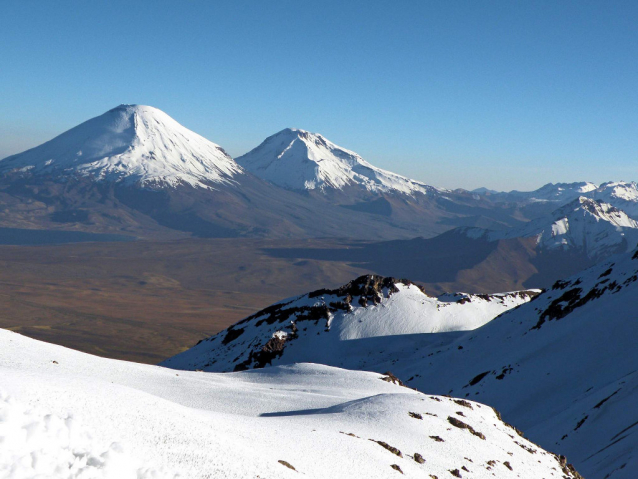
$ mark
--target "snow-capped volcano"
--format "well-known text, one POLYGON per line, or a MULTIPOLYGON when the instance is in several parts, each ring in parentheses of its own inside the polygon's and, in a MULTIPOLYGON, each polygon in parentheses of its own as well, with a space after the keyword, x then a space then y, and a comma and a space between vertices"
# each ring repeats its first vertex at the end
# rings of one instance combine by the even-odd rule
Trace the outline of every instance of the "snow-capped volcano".
POLYGON ((298 129, 287 128, 269 137, 257 147, 235 160, 244 168, 259 177, 279 186, 294 190, 340 190, 350 186, 356 186, 372 192, 399 192, 407 194, 432 192, 437 189, 424 184, 373 166, 356 153, 342 148, 331 142, 321 135, 298 129))
POLYGON ((122 105, 83 123, 39 146, 0 161, 0 171, 22 170, 35 174, 77 174, 93 177, 100 180, 138 184, 145 187, 174 186, 186 184, 196 187, 208 188, 215 184, 232 182, 232 178, 243 171, 221 147, 182 126, 165 113, 153 107, 138 105, 122 105))

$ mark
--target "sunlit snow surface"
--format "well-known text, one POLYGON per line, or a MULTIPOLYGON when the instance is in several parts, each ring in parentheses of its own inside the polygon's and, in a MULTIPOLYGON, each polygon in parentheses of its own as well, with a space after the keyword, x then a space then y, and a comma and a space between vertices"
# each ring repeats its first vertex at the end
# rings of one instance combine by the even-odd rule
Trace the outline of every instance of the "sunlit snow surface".
POLYGON ((222 148, 181 125, 163 112, 150 106, 134 105, 122 105, 91 119, 39 146, 0 161, 0 171, 19 170, 41 175, 59 172, 92 176, 98 180, 104 180, 138 184, 146 187, 187 185, 208 188, 218 183, 228 183, 242 170, 222 148))
POLYGON ((257 176, 280 186, 295 190, 319 190, 342 189, 349 186, 357 186, 369 191, 382 192, 421 193, 426 194, 438 189, 376 167, 367 162, 356 153, 337 146, 319 134, 288 128, 268 138, 256 148, 236 159, 239 164, 257 176))
POLYGON ((503 239, 523 237, 536 237, 537 243, 540 249, 551 251, 560 249, 581 252, 591 259, 602 258, 610 254, 629 251, 635 247, 638 242, 638 222, 616 207, 602 201, 581 196, 554 211, 551 215, 533 220, 521 227, 500 231, 490 231, 480 228, 466 228, 462 231, 470 238, 484 237, 491 241, 503 239))
POLYGON ((377 478, 400 477, 399 467, 406 477, 448 477, 455 469, 471 477, 559 478, 566 475, 557 457, 528 442, 499 420, 492 408, 473 402, 461 403, 451 398, 428 396, 380 379, 382 375, 306 364, 240 373, 220 374, 179 371, 95 357, 0 330, 0 387, 3 391, 0 421, 0 469, 4 477, 20 478, 33 477, 64 478, 114 477, 129 478, 172 477, 175 472, 186 478, 377 478), (71 468, 86 461, 84 476, 71 468), (22 472, 14 472, 18 455, 22 472), (399 456, 375 440, 396 449, 399 456), (119 467, 121 475, 107 475, 119 467), (424 463, 416 462, 417 453, 423 457, 424 463))
POLYGON ((127 479, 148 479, 173 478, 177 475, 143 466, 139 460, 132 458, 118 442, 109 443, 95 440, 88 431, 91 427, 81 423, 70 413, 61 416, 49 413, 37 406, 28 406, 5 394, 0 393, 0 477, 17 479, 37 477, 46 478, 61 477, 127 479))

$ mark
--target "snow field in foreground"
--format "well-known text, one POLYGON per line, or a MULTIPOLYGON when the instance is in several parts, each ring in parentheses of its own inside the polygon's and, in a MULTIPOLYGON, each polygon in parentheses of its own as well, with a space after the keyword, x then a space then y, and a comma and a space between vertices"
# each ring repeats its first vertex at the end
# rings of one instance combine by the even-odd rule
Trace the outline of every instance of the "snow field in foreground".
POLYGON ((557 457, 518 436, 513 429, 500 421, 492 409, 474 402, 425 395, 386 381, 381 374, 339 369, 315 364, 298 364, 237 373, 216 374, 175 370, 96 357, 38 341, 0 329, 0 388, 19 400, 3 408, 3 423, 14 425, 2 434, 14 443, 1 466, 19 464, 27 468, 8 477, 5 468, 0 477, 19 478, 142 478, 167 477, 161 469, 178 472, 183 478, 220 479, 363 478, 367 479, 448 477, 498 478, 555 479, 574 476, 564 471, 557 457), (31 458, 40 456, 60 459, 52 465, 72 468, 75 460, 86 472, 39 473, 31 458), (45 455, 38 445, 38 433, 54 440, 43 439, 53 451, 45 455), (70 411, 82 421, 66 423, 70 411), (123 445, 127 455, 111 444, 115 441, 123 445), (144 464, 152 466, 158 471, 139 468, 144 464), (37 432, 30 443, 28 431, 37 432), (51 413, 58 419, 44 419, 51 413), (90 431, 93 441, 83 431, 90 431))
POLYGON ((49 413, 39 408, 29 407, 7 394, 0 392, 0 477, 8 479, 42 478, 113 479, 164 479, 180 477, 165 472, 143 467, 127 453, 120 443, 114 442, 107 445, 93 439, 81 422, 71 414, 64 416, 49 413))

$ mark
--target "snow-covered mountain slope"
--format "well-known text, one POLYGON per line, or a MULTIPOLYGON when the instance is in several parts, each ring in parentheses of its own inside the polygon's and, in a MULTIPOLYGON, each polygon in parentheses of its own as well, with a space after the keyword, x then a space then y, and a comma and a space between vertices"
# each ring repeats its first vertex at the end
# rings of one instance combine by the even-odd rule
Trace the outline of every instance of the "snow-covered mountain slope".
POLYGON ((187 372, 100 358, 37 341, 0 329, 0 425, 0 473, 2 477, 93 478, 276 478, 387 478, 391 477, 558 478, 576 479, 580 477, 564 458, 547 452, 522 437, 490 407, 472 401, 425 395, 396 384, 392 376, 343 370, 317 365, 301 365, 230 374, 187 372))
POLYGON ((41 175, 77 174, 93 177, 100 180, 138 184, 145 187, 176 186, 182 184, 206 188, 221 183, 230 183, 235 175, 243 171, 221 147, 182 126, 165 113, 153 107, 138 105, 122 105, 91 119, 39 146, 0 161, 0 171, 20 170, 41 175))
POLYGON ((424 194, 440 191, 435 188, 388 171, 373 166, 356 153, 337 146, 319 134, 289 128, 269 137, 256 148, 235 159, 241 166, 255 175, 272 183, 293 190, 318 190, 322 191, 339 190, 349 187, 358 187, 371 192, 398 192, 406 194, 420 193, 424 194))
POLYGON ((625 252, 634 248, 638 242, 638 222, 630 217, 624 212, 609 204, 581 196, 575 200, 557 209, 548 218, 539 218, 530 222, 523 227, 487 233, 483 230, 477 229, 467 229, 465 234, 477 236, 487 234, 490 241, 503 239, 523 237, 536 237, 538 248, 543 251, 569 250, 582 253, 587 257, 594 260, 607 257, 615 253, 625 252))
POLYGON ((636 348, 638 324, 635 318, 638 294, 638 254, 619 256, 608 262, 600 264, 566 281, 561 281, 529 303, 502 315, 483 327, 443 344, 417 346, 412 357, 394 366, 395 373, 408 379, 411 386, 479 399, 500 409, 505 417, 542 445, 556 447, 568 454, 586 478, 632 479, 638 467, 638 356, 636 348))
MULTIPOLYGON (((589 478, 633 479, 638 468, 638 354, 636 350, 638 323, 635 318, 638 298, 638 252, 617 256, 565 281, 560 281, 532 301, 509 310, 479 328, 464 332, 427 333, 366 338, 341 341, 338 348, 325 339, 330 336, 315 330, 326 326, 327 318, 295 320, 297 335, 305 327, 312 334, 300 337, 300 342, 291 341, 281 350, 281 341, 289 337, 281 333, 271 335, 272 341, 251 355, 250 367, 257 366, 261 358, 274 365, 284 364, 295 358, 354 369, 393 372, 410 386, 422 391, 455 395, 482 401, 499 409, 505 418, 545 448, 556 448, 570 457, 579 471, 589 478)), ((270 332, 273 325, 290 335, 295 332, 285 328, 287 320, 277 325, 285 310, 276 305, 269 314, 262 314, 259 324, 249 321, 237 325, 218 337, 197 346, 203 354, 207 344, 220 344, 216 354, 207 356, 209 368, 239 356, 241 351, 232 351, 235 356, 223 356, 227 348, 248 332, 251 340, 243 346, 254 352, 262 339, 253 334, 256 327, 270 332)), ((385 316, 387 322, 401 318, 401 312, 394 315, 390 309, 385 316)))
MULTIPOLYGON (((196 346, 165 361, 161 365, 178 369, 214 371, 220 372, 258 368, 284 359, 286 364, 305 361, 334 363, 339 357, 350 354, 346 344, 355 340, 415 334, 472 330, 484 324, 503 312, 528 301, 540 291, 526 291, 489 295, 446 294, 436 298, 428 296, 417 286, 408 281, 378 276, 363 276, 335 290, 319 290, 275 304, 239 322, 227 329, 201 342, 196 346)), ((350 362, 350 366, 358 368, 363 364, 350 362)))
POLYGON ((608 182, 600 185, 593 193, 594 198, 611 204, 624 211, 631 217, 638 220, 638 184, 635 182, 608 182))

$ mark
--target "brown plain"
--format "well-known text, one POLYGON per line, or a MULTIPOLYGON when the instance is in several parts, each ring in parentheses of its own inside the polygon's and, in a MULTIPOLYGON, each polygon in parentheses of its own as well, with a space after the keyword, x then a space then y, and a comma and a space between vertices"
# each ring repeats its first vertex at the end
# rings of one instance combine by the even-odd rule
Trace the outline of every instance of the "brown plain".
POLYGON ((147 363, 158 363, 253 313, 285 298, 322 288, 338 287, 363 274, 371 273, 409 279, 419 283, 431 294, 446 292, 490 293, 550 286, 556 279, 566 277, 588 266, 585 258, 537 254, 534 238, 518 238, 489 243, 473 241, 462 235, 450 233, 433 238, 380 242, 326 239, 292 240, 236 239, 191 239, 160 242, 146 241, 106 243, 82 243, 52 246, 0 246, 0 326, 35 338, 98 355, 147 363))
POLYGON ((322 287, 337 286, 370 271, 340 262, 277 258, 264 253, 261 248, 339 248, 348 247, 336 241, 302 240, 295 241, 239 239, 216 239, 212 240, 187 240, 167 242, 89 243, 53 246, 0 246, 0 326, 39 339, 98 355, 147 363, 156 363, 193 345, 199 340, 217 332, 248 315, 279 300, 322 287))

